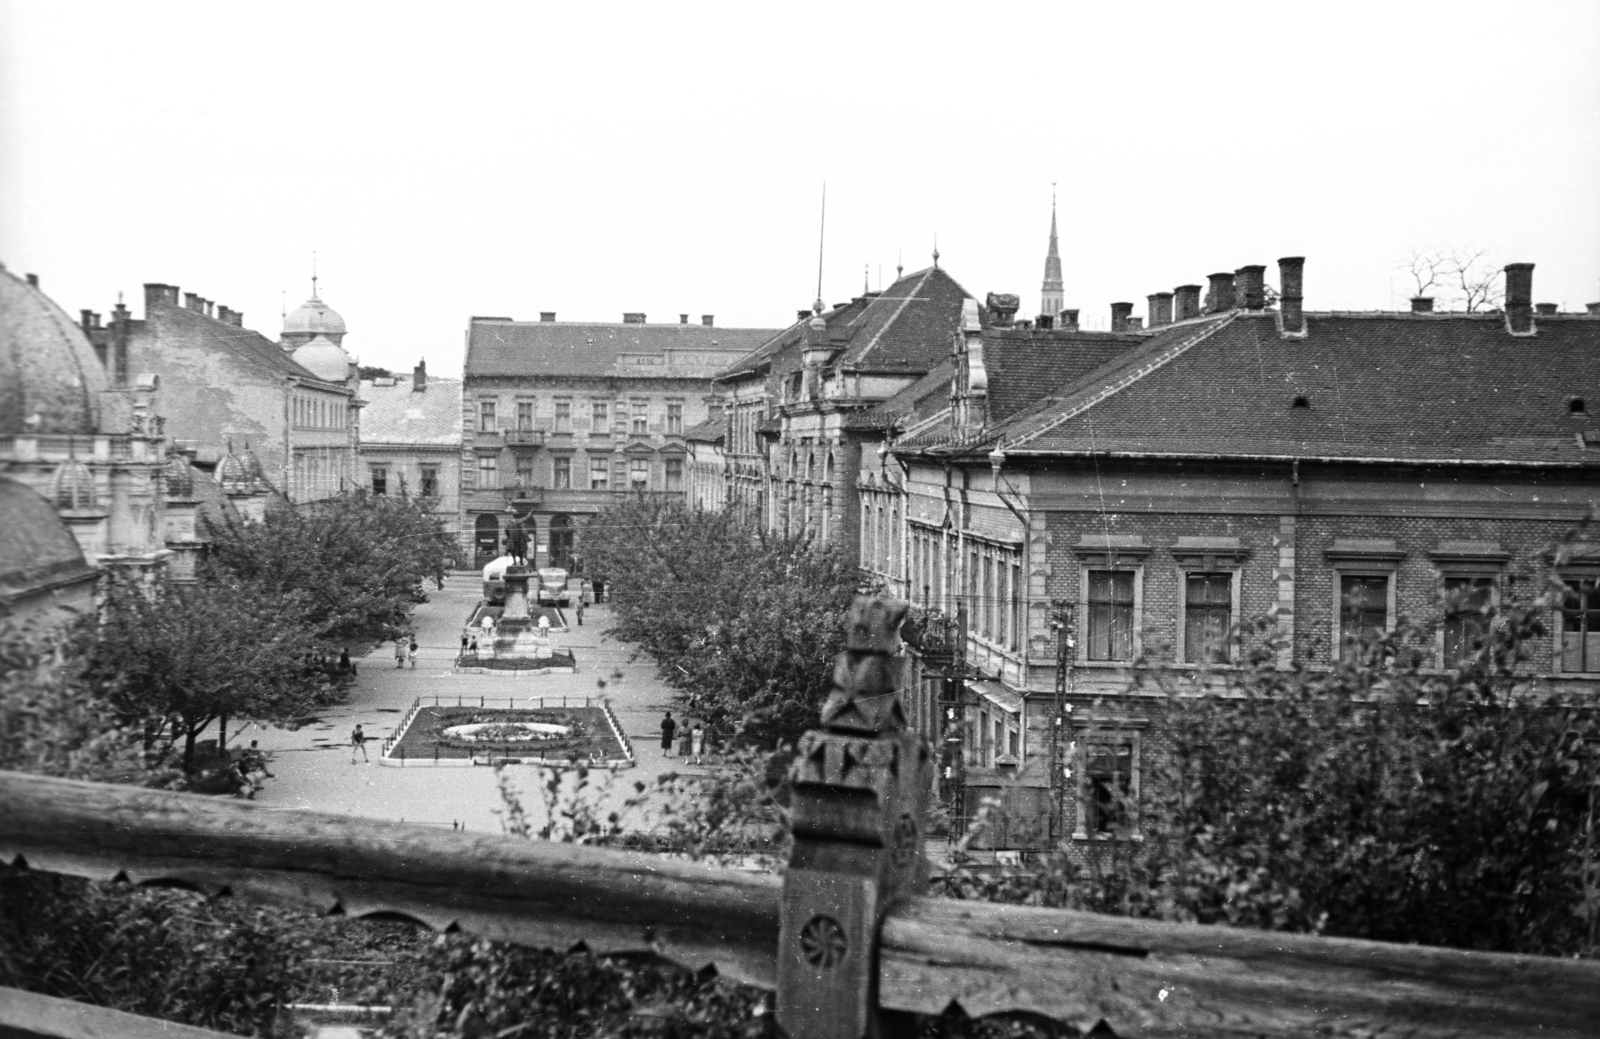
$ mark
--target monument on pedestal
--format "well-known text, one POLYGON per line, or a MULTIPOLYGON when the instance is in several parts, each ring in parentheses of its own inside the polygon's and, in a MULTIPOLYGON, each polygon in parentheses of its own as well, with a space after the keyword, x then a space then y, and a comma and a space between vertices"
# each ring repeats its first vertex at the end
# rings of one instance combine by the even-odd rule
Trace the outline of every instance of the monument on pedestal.
POLYGON ((513 565, 506 569, 504 575, 506 598, 494 640, 494 654, 497 659, 547 659, 554 654, 556 647, 550 632, 548 619, 541 613, 536 623, 530 614, 528 593, 533 571, 527 566, 513 565))

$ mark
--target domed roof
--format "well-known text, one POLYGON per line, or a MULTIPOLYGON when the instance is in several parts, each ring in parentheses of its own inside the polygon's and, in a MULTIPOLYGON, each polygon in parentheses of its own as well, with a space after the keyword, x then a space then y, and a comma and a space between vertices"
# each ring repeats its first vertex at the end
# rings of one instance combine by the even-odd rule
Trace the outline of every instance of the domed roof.
POLYGON ((244 449, 238 458, 243 466, 248 479, 257 482, 264 480, 264 473, 262 464, 256 454, 250 449, 248 440, 246 440, 244 449))
POLYGON ((0 267, 0 433, 76 434, 94 432, 100 392, 108 387, 106 375, 86 337, 75 322, 37 288, 0 267))
POLYGON ((227 451, 217 464, 214 474, 215 481, 222 486, 226 493, 247 494, 253 490, 254 484, 248 469, 242 459, 234 453, 230 441, 227 447, 227 451))
POLYGON ((77 540, 44 498, 19 481, 0 476, 0 599, 27 593, 71 575, 93 573, 77 540))
POLYGON ((314 295, 285 318, 283 328, 284 335, 300 333, 325 334, 344 334, 346 330, 345 322, 341 316, 314 295))
POLYGON ((62 512, 96 511, 99 504, 92 470, 83 462, 73 457, 60 462, 51 478, 50 501, 62 512))
POLYGON ((319 334, 295 350, 292 355, 294 361, 307 369, 318 378, 331 382, 343 382, 348 378, 350 361, 349 355, 338 345, 319 334))
POLYGON ((163 472, 166 488, 165 493, 168 498, 187 499, 194 497, 193 472, 186 457, 182 454, 174 453, 168 456, 163 472))

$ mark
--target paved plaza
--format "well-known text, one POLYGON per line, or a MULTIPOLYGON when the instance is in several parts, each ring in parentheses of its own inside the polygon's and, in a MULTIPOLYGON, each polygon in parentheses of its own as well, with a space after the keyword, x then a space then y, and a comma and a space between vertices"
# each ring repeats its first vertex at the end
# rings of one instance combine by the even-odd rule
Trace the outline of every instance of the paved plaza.
MULTIPOLYGON (((569 631, 556 640, 577 655, 577 673, 516 677, 505 674, 456 674, 452 669, 464 620, 482 593, 477 576, 453 575, 441 591, 428 587, 429 602, 417 607, 413 619, 419 650, 415 668, 396 669, 393 643, 381 645, 359 660, 359 674, 346 703, 321 711, 318 722, 295 730, 250 725, 228 735, 231 748, 256 740, 270 756, 272 773, 255 802, 275 808, 315 810, 449 827, 460 825, 473 832, 500 832, 495 770, 489 767, 390 767, 377 762, 382 738, 391 734, 417 696, 508 698, 607 696, 638 757, 637 766, 617 771, 607 806, 620 807, 638 780, 652 787, 660 774, 686 770, 681 758, 666 758, 659 747, 660 721, 668 708, 681 720, 672 690, 656 678, 650 659, 630 660, 632 647, 603 637, 611 612, 603 605, 587 608, 582 628, 568 610, 569 631), (369 760, 351 764, 350 731, 359 722, 365 730, 369 760)), ((526 807, 536 807, 540 770, 533 766, 509 766, 507 771, 526 794, 526 807)))

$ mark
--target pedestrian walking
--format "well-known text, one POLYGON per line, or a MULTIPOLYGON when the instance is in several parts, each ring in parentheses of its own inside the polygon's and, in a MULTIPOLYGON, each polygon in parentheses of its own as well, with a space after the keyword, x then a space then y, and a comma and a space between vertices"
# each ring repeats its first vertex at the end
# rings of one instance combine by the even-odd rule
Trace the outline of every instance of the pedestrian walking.
POLYGON ((463 656, 468 652, 469 646, 469 636, 464 632, 461 637, 461 652, 463 656))
POLYGON ((704 742, 704 731, 700 723, 696 722, 690 730, 690 746, 693 763, 701 764, 704 742))
POLYGON ((396 639, 395 651, 396 667, 403 668, 405 663, 406 655, 406 643, 404 637, 396 639))
POLYGON ((338 666, 341 672, 350 672, 352 669, 352 663, 347 647, 342 648, 338 666))
POLYGON ((362 726, 358 722, 352 731, 351 735, 352 757, 350 763, 355 764, 355 753, 358 748, 364 762, 370 762, 364 745, 366 738, 362 726))
POLYGON ((664 756, 671 757, 673 752, 674 740, 674 734, 677 728, 677 723, 668 710, 660 726, 662 735, 661 745, 664 752, 664 756))
POLYGON ((578 601, 575 612, 578 626, 583 626, 584 604, 580 597, 579 603, 578 601))
POLYGON ((417 653, 419 647, 413 635, 409 642, 407 654, 407 659, 412 670, 415 669, 417 653))

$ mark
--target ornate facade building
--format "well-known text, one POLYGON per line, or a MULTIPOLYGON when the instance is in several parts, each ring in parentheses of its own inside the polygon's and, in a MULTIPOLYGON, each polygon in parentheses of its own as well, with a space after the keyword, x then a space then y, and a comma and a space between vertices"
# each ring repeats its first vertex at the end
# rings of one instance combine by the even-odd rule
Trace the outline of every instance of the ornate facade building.
POLYGON ((953 698, 938 669, 927 671, 910 708, 920 728, 943 745, 959 747, 964 790, 1002 799, 1004 821, 991 840, 1004 847, 1072 846, 1139 822, 1110 807, 1119 793, 1139 800, 1142 758, 1163 746, 1163 699, 1133 677, 1153 669, 1181 682, 1235 667, 1273 635, 1281 668, 1335 668, 1364 632, 1392 628, 1403 615, 1427 626, 1437 669, 1454 669, 1483 642, 1485 603, 1534 602, 1558 580, 1563 591, 1544 601, 1547 635, 1525 646, 1527 679, 1591 696, 1600 685, 1600 541, 1583 524, 1600 496, 1600 430, 1592 403, 1600 388, 1600 313, 1566 314, 1532 300, 1532 264, 1508 265, 1504 313, 1342 313, 1305 311, 1301 259, 1280 260, 1281 301, 1269 309, 1260 265, 1211 276, 1205 303, 1194 284, 1151 297, 1150 328, 1103 334, 1009 328, 972 308, 950 347, 947 399, 931 396, 902 421, 881 472, 899 498, 898 555, 863 556, 930 613, 966 621, 958 639, 966 667, 953 698))
POLYGON ((668 495, 684 501, 688 488, 688 455, 684 433, 707 418, 712 376, 772 337, 777 330, 717 328, 709 314, 693 325, 684 314, 676 324, 648 324, 643 314, 629 313, 621 323, 559 322, 547 311, 538 322, 476 316, 469 324, 462 400, 461 527, 464 545, 481 564, 499 554, 508 526, 517 523, 527 534, 538 565, 581 565, 580 525, 609 503, 631 494, 668 495))
POLYGON ((728 505, 770 530, 789 534, 812 533, 820 542, 838 544, 850 559, 858 556, 861 516, 857 492, 858 475, 883 443, 894 416, 880 406, 917 383, 946 357, 950 337, 957 331, 968 295, 936 262, 933 266, 899 278, 884 292, 869 292, 826 309, 820 300, 791 327, 716 376, 715 385, 727 426, 724 447, 728 505))

